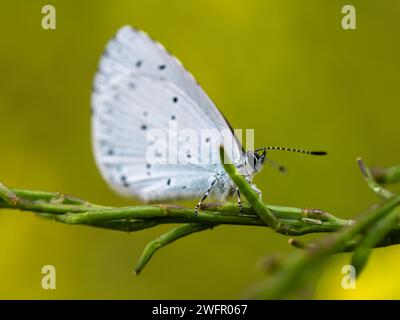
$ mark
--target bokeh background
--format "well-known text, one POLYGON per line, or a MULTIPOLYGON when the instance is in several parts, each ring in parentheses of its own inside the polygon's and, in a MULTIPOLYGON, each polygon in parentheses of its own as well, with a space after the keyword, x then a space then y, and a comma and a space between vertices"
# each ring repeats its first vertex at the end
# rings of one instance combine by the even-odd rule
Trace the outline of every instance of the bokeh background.
MULTIPOLYGON (((2 0, 0 14, 0 134, 1 140, 0 181, 13 187, 67 192, 97 203, 112 205, 136 204, 135 200, 123 199, 114 194, 102 179, 95 165, 91 149, 89 105, 92 81, 100 55, 108 39, 124 24, 131 24, 144 30, 174 53, 196 77, 235 128, 255 128, 256 146, 274 145, 327 150, 330 157, 322 158, 270 152, 272 160, 288 165, 289 171, 284 176, 268 165, 255 180, 268 203, 292 206, 319 207, 341 217, 351 218, 378 201, 364 184, 355 162, 356 156, 363 156, 368 164, 385 166, 399 163, 400 71, 400 3, 396 1, 334 1, 240 0, 56 1, 2 0), (57 9, 57 29, 46 31, 41 28, 41 6, 51 3, 57 9), (341 7, 346 4, 355 5, 357 12, 357 30, 341 29, 341 7)), ((275 253, 286 254, 296 250, 287 245, 287 238, 263 228, 223 226, 182 239, 158 252, 139 277, 133 276, 132 270, 145 244, 170 228, 165 226, 129 234, 80 226, 69 226, 41 219, 30 213, 2 210, 0 216, 0 298, 32 298, 36 299, 81 298, 143 299, 158 298, 239 298, 250 285, 264 277, 257 264, 261 257, 275 253), (55 265, 57 272, 57 290, 41 289, 41 267, 47 264, 55 265)), ((350 261, 347 255, 336 255, 317 285, 316 298, 400 298, 400 255, 399 246, 374 251, 371 261, 358 281, 356 290, 344 290, 341 286, 341 267, 350 261)))

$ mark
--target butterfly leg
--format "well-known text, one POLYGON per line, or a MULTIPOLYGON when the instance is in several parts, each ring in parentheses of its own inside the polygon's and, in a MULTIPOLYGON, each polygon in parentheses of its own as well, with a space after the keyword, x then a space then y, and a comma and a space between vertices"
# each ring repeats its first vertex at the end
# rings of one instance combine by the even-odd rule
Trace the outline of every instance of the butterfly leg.
POLYGON ((256 187, 256 185, 252 184, 250 178, 246 178, 247 181, 250 185, 253 190, 258 194, 260 199, 262 198, 262 194, 261 190, 256 187))
MULTIPOLYGON (((244 215, 243 212, 243 208, 241 200, 240 192, 239 188, 236 187, 236 191, 237 195, 239 212, 240 215, 244 215)), ((247 176, 246 180, 250 185, 253 190, 257 192, 260 198, 262 197, 262 193, 261 192, 255 185, 251 183, 251 179, 248 177, 247 176)))
POLYGON ((258 193, 260 199, 262 198, 262 194, 261 190, 257 188, 254 184, 251 184, 251 188, 256 192, 258 193))
POLYGON ((211 184, 202 198, 198 203, 195 208, 194 212, 196 216, 198 215, 198 211, 201 205, 208 196, 212 189, 214 185, 217 180, 217 176, 215 176, 215 177, 211 184))

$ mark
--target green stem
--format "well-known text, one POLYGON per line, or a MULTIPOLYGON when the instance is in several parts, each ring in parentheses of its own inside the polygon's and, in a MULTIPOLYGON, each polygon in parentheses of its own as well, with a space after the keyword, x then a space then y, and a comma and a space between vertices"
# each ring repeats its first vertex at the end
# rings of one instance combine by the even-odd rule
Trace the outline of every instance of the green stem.
POLYGON ((357 158, 357 162, 363 175, 363 177, 369 188, 379 197, 385 199, 391 198, 394 194, 377 183, 368 167, 363 162, 362 158, 357 158))
MULTIPOLYGON (((185 223, 186 225, 173 229, 148 245, 145 249, 137 269, 138 273, 159 248, 186 235, 222 224, 271 227, 275 231, 289 235, 299 235, 320 232, 340 232, 336 235, 309 245, 293 239, 291 244, 306 250, 302 253, 295 253, 283 267, 281 279, 275 278, 274 296, 279 296, 279 292, 283 293, 288 284, 293 282, 296 277, 291 271, 301 272, 299 268, 312 269, 325 259, 329 254, 347 251, 356 250, 356 260, 363 248, 386 246, 400 243, 400 227, 398 221, 389 212, 399 204, 399 198, 376 183, 367 167, 360 158, 358 162, 369 187, 382 198, 391 198, 372 212, 361 217, 357 222, 341 219, 321 210, 268 205, 264 204, 258 195, 232 164, 224 164, 224 167, 241 192, 250 202, 243 202, 243 215, 238 212, 237 203, 213 203, 203 205, 197 217, 193 213, 193 209, 170 205, 146 205, 117 208, 97 205, 66 194, 18 189, 10 189, 0 183, 0 208, 8 208, 34 212, 42 217, 69 224, 81 224, 121 231, 136 231, 167 223, 185 223), (376 229, 370 225, 382 219, 380 223, 376 224, 376 229), (369 235, 360 240, 362 234, 369 235), (367 233, 368 228, 374 232, 367 233)), ((368 256, 365 249, 361 255, 365 261, 368 256)), ((259 290, 256 296, 264 294, 259 290)))
POLYGON ((253 287, 250 292, 250 297, 257 299, 279 299, 284 297, 292 289, 303 285, 304 277, 301 273, 306 270, 317 273, 320 267, 331 254, 344 251, 348 242, 352 240, 357 235, 361 233, 373 223, 374 223, 396 207, 400 205, 400 196, 396 196, 384 202, 380 207, 360 217, 358 221, 334 235, 329 236, 313 243, 312 248, 291 255, 274 276, 270 277, 253 287))
POLYGON ((372 170, 372 174, 374 178, 378 183, 385 184, 390 184, 399 183, 400 181, 400 165, 390 167, 386 168, 373 168, 372 170))
MULTIPOLYGON (((160 224, 171 223, 194 223, 198 222, 214 224, 225 224, 249 226, 266 226, 249 203, 243 202, 244 215, 239 214, 236 203, 214 203, 203 205, 202 209, 207 211, 199 211, 198 217, 194 216, 192 209, 168 205, 150 205, 114 208, 94 204, 71 196, 67 196, 57 193, 16 189, 9 189, 1 184, 0 193, 0 199, 6 198, 8 203, 3 200, 0 201, 0 208, 11 208, 26 211, 32 211, 42 217, 56 220, 60 222, 72 224, 84 224, 102 228, 112 229, 120 231, 136 231, 160 224)), ((313 209, 267 205, 268 209, 282 225, 290 226, 286 233, 290 235, 298 235, 321 232, 335 232, 352 223, 352 220, 339 219, 328 213, 317 209, 313 209)), ((392 241, 385 241, 385 245, 393 245, 392 241)), ((400 230, 400 226, 396 224, 396 230, 400 230)), ((398 236, 396 240, 398 244, 398 236)))
MULTIPOLYGON (((239 190, 246 198, 252 207, 258 215, 263 222, 273 230, 280 233, 287 235, 299 235, 304 234, 304 230, 299 230, 295 228, 290 224, 284 223, 275 216, 268 206, 263 203, 259 194, 253 189, 249 183, 238 171, 235 165, 226 161, 227 157, 222 146, 221 145, 220 152, 220 158, 225 170, 228 174, 239 190)), ((309 224, 322 224, 322 220, 304 217, 302 219, 304 223, 309 224)), ((314 216, 317 212, 313 212, 314 216)), ((327 216, 323 217, 327 219, 327 216)), ((307 227, 304 229, 308 229, 307 227)))
MULTIPOLYGON (((122 231, 135 231, 159 224, 172 223, 194 223, 199 222, 215 224, 227 224, 251 226, 266 226, 248 202, 243 203, 244 216, 239 214, 236 203, 213 203, 205 205, 201 208, 206 210, 200 211, 198 217, 194 216, 192 209, 169 205, 149 205, 114 208, 97 205, 74 197, 56 193, 15 189, 9 189, 3 185, 0 189, 0 198, 6 198, 7 204, 4 200, 0 201, 0 208, 12 208, 27 211, 32 211, 44 218, 53 219, 60 222, 71 224, 83 224, 122 231)), ((317 209, 298 208, 271 205, 267 208, 281 224, 293 227, 291 230, 293 235, 297 235, 314 232, 333 232, 349 224, 350 220, 339 219, 328 213, 317 209)))
POLYGON ((139 260, 135 269, 135 273, 139 274, 157 250, 166 245, 171 243, 180 238, 191 234, 197 232, 212 228, 217 225, 203 224, 185 224, 187 225, 180 226, 173 229, 162 235, 158 238, 148 243, 143 252, 139 260))
POLYGON ((221 145, 220 152, 220 159, 223 164, 225 170, 228 174, 239 190, 246 198, 257 213, 263 222, 274 230, 278 229, 279 225, 279 221, 272 213, 266 205, 260 200, 260 196, 252 189, 250 185, 245 179, 237 170, 236 166, 231 163, 226 163, 228 162, 224 160, 228 158, 227 157, 222 146, 221 145))
POLYGON ((368 260, 373 248, 383 241, 388 234, 399 221, 400 213, 400 207, 396 207, 385 216, 383 217, 373 225, 371 226, 358 245, 353 255, 351 264, 355 267, 356 271, 356 275, 359 276, 364 268, 368 260))

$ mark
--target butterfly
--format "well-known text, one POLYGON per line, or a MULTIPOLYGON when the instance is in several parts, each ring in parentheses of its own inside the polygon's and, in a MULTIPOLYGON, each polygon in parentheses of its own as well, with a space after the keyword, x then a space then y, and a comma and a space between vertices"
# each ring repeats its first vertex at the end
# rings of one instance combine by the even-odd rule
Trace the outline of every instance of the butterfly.
POLYGON ((98 69, 94 79, 92 94, 92 137, 95 159, 103 177, 117 193, 136 198, 145 202, 156 202, 183 199, 200 199, 195 208, 195 215, 208 195, 220 202, 237 193, 239 209, 241 210, 240 192, 224 170, 219 160, 219 148, 221 143, 238 170, 261 196, 261 193, 252 182, 253 176, 261 170, 266 159, 267 150, 277 149, 319 155, 326 154, 324 152, 275 147, 267 147, 246 152, 228 122, 193 77, 174 56, 169 53, 162 45, 154 41, 145 33, 130 26, 123 26, 108 43, 100 60, 98 69), (187 129, 198 138, 190 141, 179 134, 187 129), (180 157, 170 157, 178 150, 180 157), (222 141, 220 132, 225 132, 222 141), (181 131, 176 129, 179 124, 181 131))

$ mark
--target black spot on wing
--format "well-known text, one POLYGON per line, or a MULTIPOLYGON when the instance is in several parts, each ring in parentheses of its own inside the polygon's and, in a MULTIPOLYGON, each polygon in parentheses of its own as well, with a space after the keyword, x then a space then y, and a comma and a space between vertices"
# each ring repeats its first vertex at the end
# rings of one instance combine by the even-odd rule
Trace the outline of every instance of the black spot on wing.
POLYGON ((136 84, 134 82, 130 81, 128 84, 129 88, 134 89, 136 88, 136 84))
POLYGON ((129 182, 128 184, 127 177, 124 175, 122 175, 121 178, 122 183, 124 187, 129 187, 129 182))

